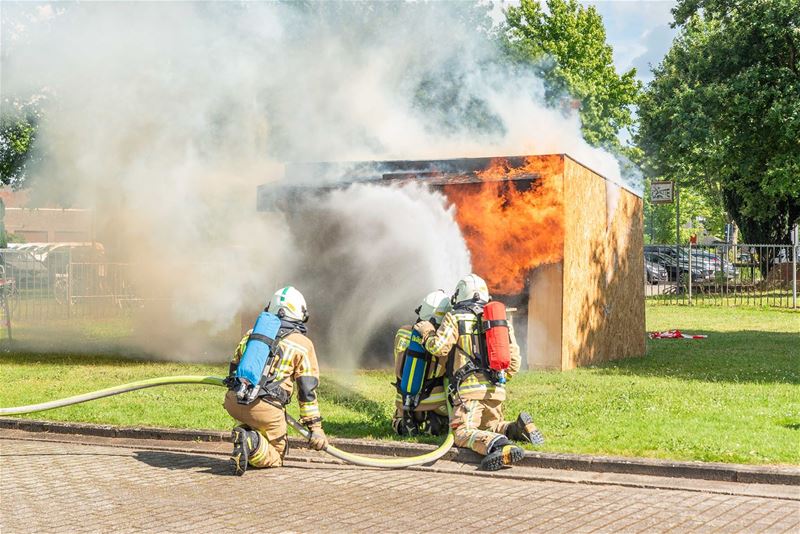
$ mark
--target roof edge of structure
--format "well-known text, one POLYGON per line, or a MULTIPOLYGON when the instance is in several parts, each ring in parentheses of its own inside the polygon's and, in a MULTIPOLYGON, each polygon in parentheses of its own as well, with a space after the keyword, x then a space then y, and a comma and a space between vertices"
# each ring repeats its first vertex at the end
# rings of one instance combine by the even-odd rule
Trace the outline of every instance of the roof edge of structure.
MULTIPOLYGON (((640 198, 644 196, 627 184, 614 181, 567 153, 548 153, 546 154, 533 154, 432 159, 339 161, 291 162, 285 164, 285 175, 283 180, 260 185, 258 190, 275 187, 289 187, 301 189, 319 189, 338 188, 352 183, 389 182, 397 180, 410 179, 413 175, 421 182, 440 186, 444 181, 441 174, 468 174, 485 169, 492 160, 503 159, 522 164, 525 158, 534 157, 560 157, 563 161, 567 158, 605 180, 618 186, 640 198), (286 177, 291 177, 291 181, 287 182, 286 177)), ((530 174, 509 179, 530 179, 530 174)), ((483 181, 476 178, 462 183, 483 181)))
POLYGON ((587 169, 588 169, 598 176, 602 178, 606 181, 624 189, 639 198, 643 198, 644 194, 643 191, 641 192, 636 191, 635 189, 626 183, 620 183, 613 180, 609 178, 605 175, 600 173, 593 168, 587 165, 576 158, 567 153, 563 153, 562 156, 569 159, 587 169))

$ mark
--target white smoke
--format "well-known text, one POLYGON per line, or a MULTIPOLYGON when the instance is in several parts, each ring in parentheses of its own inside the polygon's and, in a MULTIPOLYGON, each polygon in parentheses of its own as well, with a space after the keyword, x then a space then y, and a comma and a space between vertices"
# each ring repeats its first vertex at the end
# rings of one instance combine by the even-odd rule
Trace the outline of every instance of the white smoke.
POLYGON ((317 202, 310 201, 298 209, 291 224, 294 241, 301 249, 295 258, 299 261, 289 269, 298 288, 315 298, 309 327, 322 330, 322 355, 341 366, 353 365, 362 354, 368 363, 384 362, 391 349, 393 329, 414 319, 414 310, 426 293, 440 287, 450 291, 460 276, 470 270, 470 256, 453 215, 453 207, 447 208, 445 197, 415 184, 393 187, 364 184, 355 184, 334 192, 317 202))
MULTIPOLYGON (((298 242, 280 215, 255 212, 255 186, 281 178, 283 162, 414 159, 566 152, 613 180, 621 179, 615 159, 583 141, 577 116, 544 107, 542 82, 527 73, 512 73, 497 66, 498 50, 478 27, 483 21, 480 3, 226 3, 142 3, 2 4, 2 103, 13 97, 45 93, 48 99, 38 143, 44 157, 33 180, 40 197, 97 210, 98 227, 110 255, 142 265, 138 285, 170 305, 159 318, 163 329, 143 335, 149 349, 172 357, 183 332, 201 321, 219 330, 235 321, 239 311, 258 309, 279 284, 293 283, 305 291, 311 310, 327 296, 315 293, 342 283, 330 266, 315 279, 299 274, 319 260, 320 250, 298 242)), ((355 285, 337 305, 343 313, 327 317, 330 332, 360 331, 358 346, 331 348, 342 353, 367 347, 369 330, 392 314, 406 313, 395 322, 410 320, 413 303, 437 286, 448 290, 469 267, 465 246, 440 196, 417 189, 354 188, 332 195, 316 208, 329 215, 324 224, 348 229, 337 244, 351 271, 342 274, 355 285)), ((310 218, 306 230, 324 234, 328 227, 313 227, 310 218)))

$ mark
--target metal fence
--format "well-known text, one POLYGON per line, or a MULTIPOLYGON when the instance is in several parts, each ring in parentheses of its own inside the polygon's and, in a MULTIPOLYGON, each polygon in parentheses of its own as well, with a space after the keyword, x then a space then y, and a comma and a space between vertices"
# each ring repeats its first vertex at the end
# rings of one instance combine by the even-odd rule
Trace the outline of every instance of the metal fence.
MULTIPOLYGON (((800 245, 730 245, 724 244, 683 247, 672 245, 645 245, 645 294, 649 302, 659 304, 685 304, 748 305, 790 308, 798 306, 797 293, 798 264, 800 260, 800 245)), ((0 328, 7 331, 13 322, 61 319, 123 316, 153 300, 164 300, 162 292, 148 284, 141 267, 134 264, 99 261, 75 261, 75 255, 37 254, 29 250, 0 249, 0 328)))
POLYGON ((800 260, 800 245, 753 245, 749 244, 693 245, 678 248, 674 245, 646 245, 644 253, 645 259, 645 295, 650 303, 674 304, 746 305, 791 308, 798 307, 797 294, 798 264, 800 260))
POLYGON ((5 321, 56 319, 67 319, 73 317, 102 317, 125 314, 142 300, 134 289, 132 264, 91 261, 50 261, 46 258, 40 258, 28 251, 2 249, 0 261, 0 313, 5 321))

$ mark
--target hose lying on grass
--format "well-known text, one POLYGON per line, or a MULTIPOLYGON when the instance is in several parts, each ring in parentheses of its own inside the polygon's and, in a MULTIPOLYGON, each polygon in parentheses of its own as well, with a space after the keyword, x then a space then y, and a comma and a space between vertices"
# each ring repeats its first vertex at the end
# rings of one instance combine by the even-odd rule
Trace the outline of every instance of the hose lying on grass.
MULTIPOLYGON (((180 384, 191 384, 225 386, 221 377, 184 375, 180 376, 159 377, 125 384, 80 395, 33 405, 5 408, 0 408, 0 415, 19 415, 59 408, 111 396, 146 388, 165 385, 180 384)), ((329 444, 322 450, 339 459, 352 464, 366 467, 399 468, 421 465, 433 462, 444 456, 450 449, 454 442, 453 430, 449 430, 444 442, 435 450, 425 454, 413 457, 375 458, 363 456, 343 451, 329 444)), ((305 438, 309 437, 308 430, 287 413, 286 416, 287 422, 305 438)), ((448 402, 448 411, 452 410, 448 402)))

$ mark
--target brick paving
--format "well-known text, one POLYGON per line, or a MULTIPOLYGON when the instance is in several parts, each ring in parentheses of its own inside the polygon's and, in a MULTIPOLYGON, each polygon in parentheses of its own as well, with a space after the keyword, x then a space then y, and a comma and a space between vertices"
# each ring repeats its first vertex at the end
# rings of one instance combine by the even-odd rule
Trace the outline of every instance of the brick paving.
POLYGON ((231 476, 227 459, 217 456, 66 443, 1 439, 0 444, 0 532, 190 532, 329 532, 668 532, 800 532, 800 501, 679 491, 494 478, 402 470, 374 470, 337 465, 296 462, 282 469, 252 471, 242 478, 231 476))

